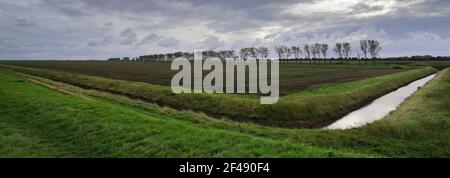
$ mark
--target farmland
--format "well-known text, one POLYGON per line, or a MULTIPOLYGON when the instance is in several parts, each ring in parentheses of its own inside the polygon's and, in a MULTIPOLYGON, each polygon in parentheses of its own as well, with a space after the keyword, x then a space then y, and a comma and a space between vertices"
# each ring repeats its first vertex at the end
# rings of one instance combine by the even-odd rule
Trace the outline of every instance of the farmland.
MULTIPOLYGON (((101 61, 10 61, 1 63, 6 64, 38 68, 76 73, 123 80, 142 82, 158 85, 170 86, 171 78, 177 71, 170 70, 171 62, 125 62, 117 61, 113 62, 101 61)), ((312 67, 309 65, 296 65, 294 64, 286 65, 281 64, 280 67, 280 93, 284 95, 303 90, 311 87, 317 85, 329 83, 340 83, 353 81, 407 70, 405 69, 394 68, 396 65, 388 66, 375 66, 370 65, 365 67, 357 66, 346 66, 318 65, 312 67)))
POLYGON ((265 125, 296 128, 301 127, 315 127, 322 126, 329 123, 351 111, 366 104, 371 100, 419 78, 435 72, 435 69, 428 67, 424 67, 383 76, 361 80, 353 82, 317 87, 311 89, 290 94, 280 98, 279 102, 273 105, 261 105, 257 99, 245 96, 228 94, 219 95, 203 94, 182 94, 174 95, 169 87, 144 83, 134 82, 97 77, 86 75, 22 67, 17 67, 3 66, 16 71, 63 82, 82 87, 115 93, 141 99, 164 106, 180 109, 186 109, 203 112, 215 117, 225 117, 240 121, 249 122, 265 125))
MULTIPOLYGON (((2 101, 0 105, 1 143, 0 156, 5 157, 221 157, 444 157, 450 156, 449 107, 450 73, 449 69, 443 70, 428 84, 417 92, 398 109, 384 119, 360 128, 347 130, 297 129, 270 127, 240 122, 227 118, 216 118, 197 112, 169 107, 162 107, 145 100, 112 93, 105 90, 94 90, 85 88, 88 83, 96 85, 119 81, 103 78, 93 78, 88 76, 25 68, 13 68, 3 66, 0 70, 0 94, 2 101), (84 86, 76 82, 84 82, 84 86), (90 80, 77 80, 82 78, 90 80)), ((338 84, 326 84, 285 96, 286 101, 303 99, 313 96, 329 96, 330 91, 337 93, 351 93, 357 95, 355 88, 366 88, 365 92, 376 92, 384 93, 392 89, 383 90, 378 87, 388 85, 395 88, 417 78, 436 71, 430 68, 421 67, 388 75, 338 84), (372 86, 378 90, 371 90, 372 86)), ((116 86, 126 87, 125 83, 120 83, 116 86)), ((352 101, 343 99, 343 103, 352 101)), ((236 96, 241 99, 246 97, 236 96)))
POLYGON ((131 164, 135 159, 109 165, 89 159, 81 159, 93 164, 77 163, 77 167, 59 163, 54 165, 30 163, 30 169, 8 161, 6 165, 31 172, 52 172, 56 169, 65 172, 78 173, 83 170, 128 175, 142 171, 147 175, 186 176, 221 176, 284 177, 280 174, 303 176, 306 172, 334 174, 352 170, 381 173, 398 169, 399 165, 429 173, 438 172, 436 165, 432 171, 419 164, 409 166, 403 163, 369 165, 357 163, 353 165, 307 159, 269 159, 274 158, 450 158, 450 0, 370 0, 230 1, 210 1, 188 0, 179 1, 71 0, 60 1, 40 0, 16 1, 0 0, 0 158, 175 158, 171 159, 139 159, 138 167, 131 164))

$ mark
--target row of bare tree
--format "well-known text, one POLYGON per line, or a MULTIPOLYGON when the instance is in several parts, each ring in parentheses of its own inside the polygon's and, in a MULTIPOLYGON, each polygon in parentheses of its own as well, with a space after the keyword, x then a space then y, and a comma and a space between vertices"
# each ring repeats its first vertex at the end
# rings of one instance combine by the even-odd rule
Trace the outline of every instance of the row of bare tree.
MULTIPOLYGON (((328 58, 329 45, 325 43, 316 43, 314 44, 308 44, 303 46, 303 48, 296 46, 289 47, 285 45, 279 45, 275 46, 274 50, 280 60, 292 60, 299 59, 314 60, 319 59, 330 60, 334 58, 328 58)), ((250 47, 239 49, 239 56, 232 50, 212 51, 214 50, 202 51, 203 59, 216 57, 223 60, 229 58, 246 60, 250 58, 255 59, 267 59, 270 52, 268 48, 263 46, 258 47, 250 47)), ((176 58, 183 57, 189 59, 193 59, 194 57, 193 53, 183 52, 176 52, 174 53, 160 54, 146 55, 131 59, 134 61, 171 61, 176 58)), ((374 58, 378 57, 379 53, 382 49, 380 43, 376 40, 360 40, 360 50, 363 56, 360 56, 360 52, 358 50, 358 59, 367 59, 368 55, 374 58)), ((338 59, 348 59, 352 57, 352 45, 348 42, 344 42, 340 43, 336 43, 333 49, 338 59)), ((120 60, 119 58, 111 58, 110 61, 120 60)), ((122 60, 131 60, 128 58, 124 58, 122 60)))
MULTIPOLYGON (((294 46, 290 47, 283 45, 275 46, 275 51, 279 59, 302 59, 300 58, 309 59, 327 59, 328 57, 329 45, 325 43, 317 43, 311 44, 304 45, 302 50, 299 46, 294 46)), ((363 55, 364 60, 368 58, 368 54, 373 58, 377 58, 382 48, 378 40, 360 40, 360 49, 363 55)), ((351 57, 352 51, 352 45, 348 42, 341 43, 336 43, 333 49, 339 59, 340 58, 347 59, 351 57)), ((361 57, 358 51, 358 58, 362 58, 361 57)))
MULTIPOLYGON (((140 56, 137 58, 132 59, 132 60, 137 61, 171 61, 174 59, 182 57, 190 60, 194 59, 194 55, 193 53, 183 52, 174 52, 176 53, 158 54, 140 56)), ((222 59, 231 58, 236 57, 235 54, 234 50, 228 50, 218 51, 209 50, 205 51, 202 51, 202 53, 203 59, 215 57, 222 59)))

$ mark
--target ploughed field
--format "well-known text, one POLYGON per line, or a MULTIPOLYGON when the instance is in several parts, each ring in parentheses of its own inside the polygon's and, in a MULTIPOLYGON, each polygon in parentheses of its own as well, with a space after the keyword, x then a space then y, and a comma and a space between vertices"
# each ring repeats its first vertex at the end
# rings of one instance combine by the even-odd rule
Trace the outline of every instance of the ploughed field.
MULTIPOLYGON (((170 70, 171 62, 130 62, 90 61, 10 61, 0 63, 4 64, 22 66, 69 72, 91 75, 115 79, 143 82, 157 85, 170 86, 172 76, 178 72, 170 70)), ((284 95, 303 90, 316 85, 331 83, 340 83, 354 81, 397 72, 406 70, 392 67, 355 66, 351 66, 341 65, 337 66, 329 65, 287 64, 280 64, 280 94, 284 95)))

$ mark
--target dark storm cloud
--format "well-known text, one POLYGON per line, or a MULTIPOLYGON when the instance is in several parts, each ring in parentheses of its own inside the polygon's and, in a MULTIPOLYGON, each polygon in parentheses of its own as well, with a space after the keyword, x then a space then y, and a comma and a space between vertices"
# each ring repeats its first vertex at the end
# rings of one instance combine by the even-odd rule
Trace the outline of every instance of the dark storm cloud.
POLYGON ((271 48, 276 44, 299 45, 315 42, 327 42, 331 44, 343 40, 355 43, 360 39, 371 38, 380 40, 386 46, 383 51, 383 55, 411 55, 424 52, 437 55, 450 55, 447 51, 441 49, 450 47, 450 6, 450 2, 446 0, 288 0, 174 0, 167 1, 151 0, 32 0, 17 1, 0 0, 0 52, 0 58, 27 58, 31 59, 60 58, 104 58, 112 56, 140 55, 145 54, 171 52, 179 50, 210 49, 235 49, 252 45, 265 45, 271 48))

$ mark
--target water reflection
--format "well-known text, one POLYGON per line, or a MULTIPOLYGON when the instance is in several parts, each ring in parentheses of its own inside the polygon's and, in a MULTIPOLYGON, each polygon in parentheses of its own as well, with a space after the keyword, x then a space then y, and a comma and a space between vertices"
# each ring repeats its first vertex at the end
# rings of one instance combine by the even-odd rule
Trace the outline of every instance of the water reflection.
POLYGON ((394 110, 408 97, 414 93, 420 87, 424 85, 433 78, 437 74, 434 74, 419 80, 415 81, 404 87, 402 87, 375 100, 373 102, 366 106, 350 113, 334 123, 325 128, 330 129, 347 129, 352 128, 359 127, 364 125, 375 121, 381 119, 394 110))

